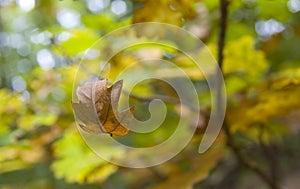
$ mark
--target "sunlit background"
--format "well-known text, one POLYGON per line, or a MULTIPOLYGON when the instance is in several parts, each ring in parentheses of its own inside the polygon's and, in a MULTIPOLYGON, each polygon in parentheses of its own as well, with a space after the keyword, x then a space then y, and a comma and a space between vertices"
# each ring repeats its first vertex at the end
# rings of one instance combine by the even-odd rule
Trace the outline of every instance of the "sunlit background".
MULTIPOLYGON (((98 28, 95 35, 101 36, 102 33, 110 30, 115 27, 107 26, 112 22, 128 24, 125 20, 130 18, 134 6, 139 6, 130 1, 116 0, 111 2, 106 0, 69 1, 58 1, 48 2, 32 0, 3 0, 0 2, 2 19, 0 36, 1 44, 1 57, 6 63, 2 61, 1 68, 1 84, 4 86, 10 86, 14 91, 23 92, 25 96, 29 96, 26 87, 26 82, 22 75, 28 73, 35 67, 36 63, 44 70, 49 70, 55 67, 59 67, 66 64, 67 60, 60 52, 53 52, 52 47, 66 41, 73 35, 74 29, 94 29, 100 23, 104 27, 98 28), (92 20, 94 16, 95 21, 92 20)), ((255 9, 237 10, 233 16, 234 21, 247 21, 255 22, 254 27, 249 25, 249 30, 255 30, 259 40, 266 40, 272 36, 282 32, 286 35, 292 35, 291 20, 286 20, 288 13, 283 9, 287 9, 291 13, 297 14, 300 10, 300 4, 299 0, 288 0, 285 8, 283 2, 278 2, 283 5, 278 7, 280 13, 274 18, 264 19, 256 17, 260 10, 260 6, 255 9)), ((244 0, 243 2, 245 7, 255 6, 256 0, 244 0)), ((270 8, 269 14, 275 14, 276 9, 270 8)))
MULTIPOLYGON (((256 175, 241 166, 225 146, 226 142, 221 133, 215 148, 205 155, 199 156, 195 150, 200 140, 208 118, 204 113, 200 120, 191 120, 199 122, 199 128, 191 145, 170 162, 158 167, 139 170, 132 170, 112 165, 100 159, 86 147, 76 129, 71 106, 72 86, 77 67, 83 55, 88 59, 93 60, 102 54, 96 49, 86 50, 102 36, 120 27, 140 22, 155 21, 177 25, 191 32, 200 39, 216 54, 219 26, 218 0, 161 0, 60 0, 0 0, 0 129, 0 188, 6 189, 25 188, 103 188, 107 189, 146 188, 225 188, 268 188, 256 175), (196 166, 203 161, 207 162, 207 167, 196 166), (175 182, 178 178, 192 178, 181 180, 175 182)), ((250 152, 250 157, 265 168, 265 156, 260 154, 259 140, 262 136, 263 143, 271 149, 271 155, 278 156, 277 163, 280 171, 278 178, 286 188, 293 189, 299 186, 296 175, 300 176, 299 161, 299 117, 300 50, 300 0, 243 0, 232 1, 229 7, 228 27, 225 50, 224 71, 229 99, 228 106, 227 119, 246 154, 250 152), (260 135, 261 124, 265 133, 260 135)), ((184 58, 152 52, 151 56, 156 56, 176 62, 183 67, 200 91, 206 86, 201 74, 193 72, 193 65, 184 58)), ((135 60, 131 57, 123 53, 113 58, 113 69, 119 69, 135 60)), ((203 113, 209 110, 209 94, 201 93, 198 98, 204 105, 203 113)), ((159 91, 165 94, 173 95, 168 88, 158 83, 153 85, 152 91, 159 91)), ((161 134, 147 140, 160 140, 161 134)), ((147 53, 139 52, 141 56, 147 57, 147 53)), ((176 115, 176 108, 173 112, 172 116, 176 115)))

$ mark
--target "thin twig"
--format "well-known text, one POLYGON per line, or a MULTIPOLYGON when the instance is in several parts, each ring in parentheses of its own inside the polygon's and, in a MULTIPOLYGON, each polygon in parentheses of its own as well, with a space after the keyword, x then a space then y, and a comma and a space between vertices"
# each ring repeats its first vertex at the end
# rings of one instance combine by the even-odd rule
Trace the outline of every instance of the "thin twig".
POLYGON ((156 99, 159 99, 165 102, 168 102, 174 104, 179 104, 181 103, 194 112, 199 113, 200 113, 200 109, 197 108, 192 106, 190 103, 186 102, 185 101, 175 97, 163 95, 155 95, 147 96, 142 96, 131 93, 128 91, 124 89, 122 89, 122 93, 126 94, 127 95, 131 98, 135 99, 142 102, 150 102, 156 99))
MULTIPOLYGON (((244 156, 240 148, 235 142, 234 137, 231 133, 228 125, 224 121, 223 127, 225 134, 227 138, 227 143, 229 147, 230 147, 238 161, 243 165, 254 172, 273 189, 278 189, 280 188, 277 183, 273 181, 265 171, 251 160, 244 156)), ((218 46, 218 65, 221 70, 222 70, 223 64, 223 60, 224 56, 223 52, 224 48, 225 40, 227 25, 228 7, 229 3, 228 0, 220 0, 220 26, 218 46)), ((218 98, 221 98, 221 90, 220 88, 218 94, 219 92, 218 98)))
POLYGON ((142 96, 130 93, 127 91, 123 89, 122 92, 130 97, 139 101, 146 102, 151 102, 152 100, 159 99, 165 102, 173 103, 175 104, 179 104, 180 102, 181 101, 177 98, 163 95, 153 95, 148 97, 144 96, 142 96))
MULTIPOLYGON (((179 99, 175 97, 168 96, 162 95, 153 95, 149 97, 137 95, 130 92, 123 88, 122 91, 122 93, 130 97, 131 98, 135 99, 142 102, 151 102, 152 100, 159 99, 163 101, 171 103, 178 104, 180 103, 180 99, 179 99)), ((108 80, 107 79, 107 83, 110 85, 114 85, 112 84, 114 83, 108 80)))

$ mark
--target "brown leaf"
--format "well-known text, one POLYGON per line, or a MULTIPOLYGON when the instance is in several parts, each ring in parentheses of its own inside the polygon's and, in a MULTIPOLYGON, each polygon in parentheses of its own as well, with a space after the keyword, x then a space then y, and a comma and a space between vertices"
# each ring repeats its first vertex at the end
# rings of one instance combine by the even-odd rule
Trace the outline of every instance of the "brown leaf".
POLYGON ((102 133, 108 133, 113 134, 119 136, 123 136, 127 134, 128 130, 125 125, 128 125, 131 119, 131 115, 134 110, 134 106, 124 111, 120 112, 117 111, 118 103, 123 84, 122 80, 117 82, 107 89, 106 85, 108 80, 99 80, 94 82, 86 82, 84 85, 77 88, 77 96, 79 100, 79 103, 72 103, 75 114, 82 124, 79 124, 84 131, 95 134, 102 133))

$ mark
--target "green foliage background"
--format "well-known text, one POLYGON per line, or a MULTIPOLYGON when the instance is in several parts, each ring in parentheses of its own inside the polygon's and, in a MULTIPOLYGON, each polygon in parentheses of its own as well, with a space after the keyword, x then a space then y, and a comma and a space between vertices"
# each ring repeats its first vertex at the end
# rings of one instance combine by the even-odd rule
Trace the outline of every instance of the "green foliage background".
MULTIPOLYGON (((193 139, 186 149, 170 161, 154 168, 142 169, 129 169, 113 165, 99 158, 86 146, 76 128, 71 105, 73 79, 79 62, 85 50, 103 35, 118 28, 134 23, 153 21, 174 24, 193 32, 216 54, 217 48, 219 14, 218 9, 220 3, 216 0, 132 0, 83 0, 71 1, 45 0, 27 1, 1 0, 0 5, 0 141, 0 188, 10 189, 21 188, 29 189, 42 188, 84 188, 88 189, 167 188, 185 189, 194 188, 248 188, 252 187, 267 188, 265 184, 254 174, 240 165, 226 145, 226 137, 221 133, 213 147, 205 154, 197 154, 197 147, 201 139, 208 117, 210 99, 207 90, 198 94, 203 107, 203 115, 199 121, 199 127, 193 139), (126 4, 126 9, 122 12, 116 11, 116 5, 121 2, 126 4), (67 13, 62 18, 58 17, 63 12, 67 13), (35 2, 34 6, 30 6, 30 2, 35 2)), ((228 99, 228 107, 226 115, 226 121, 243 152, 270 174, 274 172, 272 165, 276 164, 276 170, 281 185, 293 188, 299 182, 290 175, 300 173, 299 165, 300 77, 300 3, 296 0, 231 0, 229 7, 228 28, 224 56, 224 70, 228 99), (265 148, 269 153, 263 153, 265 148)), ((177 56, 170 59, 181 66, 199 88, 205 88, 203 75, 193 72, 194 65, 186 57, 177 56)), ((134 142, 140 145, 150 145, 172 134, 172 129, 163 129, 145 139, 133 138, 134 142)), ((113 69, 119 70, 136 60, 129 54, 121 53, 113 58, 113 69)), ((160 83, 149 83, 155 87, 135 91, 139 94, 155 93, 159 92, 172 96, 172 90, 160 83)), ((176 107, 169 105, 170 114, 165 124, 170 128, 176 124, 176 107)), ((112 158, 119 152, 107 149, 107 153, 111 153, 112 158)), ((147 106, 133 99, 138 106, 147 106)), ((139 112, 142 117, 148 114, 139 112)))

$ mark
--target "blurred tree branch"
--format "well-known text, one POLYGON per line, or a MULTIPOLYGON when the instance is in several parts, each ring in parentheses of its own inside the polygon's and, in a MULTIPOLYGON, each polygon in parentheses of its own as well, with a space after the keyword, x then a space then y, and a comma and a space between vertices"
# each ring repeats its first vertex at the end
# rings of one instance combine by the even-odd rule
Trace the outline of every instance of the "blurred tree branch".
MULTIPOLYGON (((229 126, 225 121, 223 124, 223 128, 226 136, 227 138, 227 144, 234 154, 237 160, 243 165, 257 174, 262 180, 268 184, 270 188, 275 189, 279 189, 280 187, 276 180, 274 176, 270 177, 262 168, 253 161, 248 158, 242 153, 241 149, 236 143, 233 135, 230 130, 229 126)), ((223 52, 225 44, 225 40, 227 25, 228 10, 229 2, 228 0, 220 0, 220 10, 219 8, 220 14, 220 26, 218 42, 218 64, 220 69, 222 70, 223 64, 224 55, 223 52)), ((220 86, 218 88, 218 101, 220 102, 222 97, 222 90, 220 86)), ((276 173, 271 174, 276 176, 276 173)), ((273 168, 269 168, 272 170, 274 171, 273 168)), ((219 107, 221 103, 218 103, 219 107)), ((219 109, 222 108, 221 106, 219 109)))

